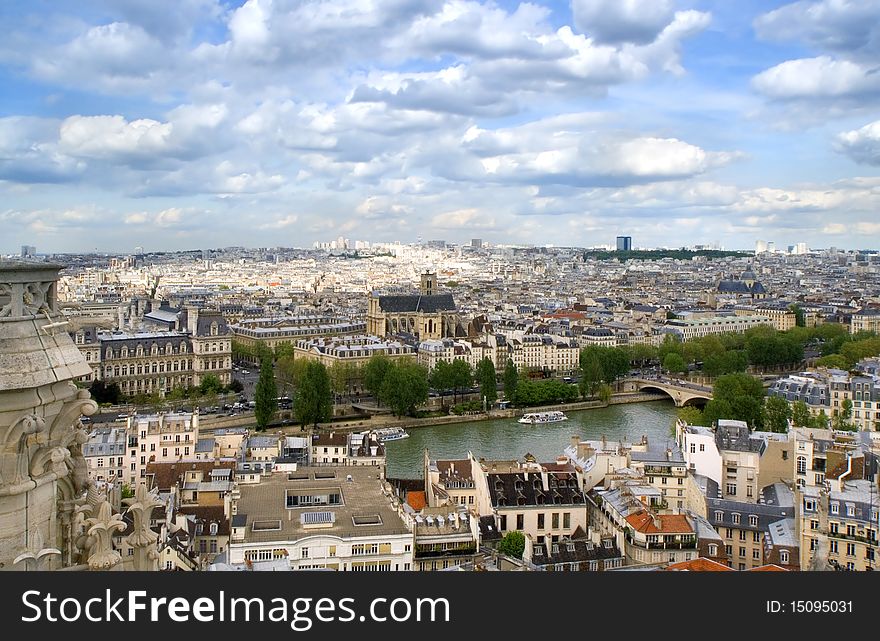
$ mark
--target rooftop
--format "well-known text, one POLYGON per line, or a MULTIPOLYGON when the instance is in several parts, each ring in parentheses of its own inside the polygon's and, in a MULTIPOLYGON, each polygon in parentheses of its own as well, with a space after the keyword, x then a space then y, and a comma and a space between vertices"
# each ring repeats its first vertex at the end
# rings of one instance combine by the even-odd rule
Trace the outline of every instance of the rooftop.
POLYGON ((237 507, 238 517, 246 518, 245 543, 295 540, 317 533, 345 538, 368 536, 405 534, 409 531, 393 506, 391 495, 384 490, 376 468, 371 466, 301 468, 295 473, 276 473, 269 477, 264 477, 259 484, 241 486, 237 507), (287 507, 287 496, 299 496, 338 495, 338 503, 331 500, 320 504, 314 503, 304 507, 287 507), (320 523, 310 523, 307 514, 327 515, 331 517, 320 523))

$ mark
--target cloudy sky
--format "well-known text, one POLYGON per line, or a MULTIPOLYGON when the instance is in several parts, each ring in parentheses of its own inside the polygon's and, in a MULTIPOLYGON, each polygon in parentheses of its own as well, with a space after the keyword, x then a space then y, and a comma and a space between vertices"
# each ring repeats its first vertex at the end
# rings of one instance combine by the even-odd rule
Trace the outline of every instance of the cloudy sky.
POLYGON ((635 246, 717 243, 751 249, 756 239, 817 247, 880 248, 880 0, 807 0, 791 3, 760 0, 579 0, 529 3, 450 0, 80 0, 76 2, 30 1, 0 3, 0 87, 0 253, 29 243, 46 252, 159 250, 228 246, 305 246, 339 236, 374 241, 431 239, 587 246, 612 243, 617 234, 633 235, 635 246))

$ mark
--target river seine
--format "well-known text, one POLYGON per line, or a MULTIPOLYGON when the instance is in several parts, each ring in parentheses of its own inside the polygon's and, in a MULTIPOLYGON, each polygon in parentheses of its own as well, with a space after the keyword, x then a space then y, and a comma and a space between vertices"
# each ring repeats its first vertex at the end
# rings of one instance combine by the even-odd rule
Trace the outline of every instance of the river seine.
POLYGON ((604 435, 610 440, 635 440, 646 434, 650 441, 673 441, 670 430, 676 415, 674 403, 669 400, 613 405, 605 408, 567 412, 568 421, 534 426, 517 423, 515 418, 421 427, 409 429, 409 438, 386 443, 387 461, 387 476, 395 478, 422 478, 423 450, 428 447, 430 458, 449 459, 465 458, 469 450, 478 458, 501 460, 521 459, 527 453, 534 455, 539 462, 553 462, 569 443, 572 435, 590 439, 599 439, 604 435))

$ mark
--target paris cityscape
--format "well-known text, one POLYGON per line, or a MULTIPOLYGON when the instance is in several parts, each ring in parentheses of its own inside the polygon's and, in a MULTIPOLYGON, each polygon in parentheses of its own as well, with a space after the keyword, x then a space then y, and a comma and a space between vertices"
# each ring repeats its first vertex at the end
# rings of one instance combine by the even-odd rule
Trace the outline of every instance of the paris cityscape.
POLYGON ((864 572, 878 569, 880 512, 880 110, 876 68, 880 5, 836 1, 574 0, 570 2, 190 0, 150 3, 89 1, 82 3, 12 3, 0 12, 14 32, 0 47, 0 73, 7 87, 0 114, 0 565, 3 571, 298 572, 864 572))

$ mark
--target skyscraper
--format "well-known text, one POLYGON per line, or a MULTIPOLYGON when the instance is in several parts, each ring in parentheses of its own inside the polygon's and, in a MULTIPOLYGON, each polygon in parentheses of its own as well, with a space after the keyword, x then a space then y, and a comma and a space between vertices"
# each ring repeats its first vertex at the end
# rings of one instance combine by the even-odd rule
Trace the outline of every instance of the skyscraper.
POLYGON ((632 240, 630 236, 618 236, 616 239, 616 247, 617 251, 631 251, 632 247, 632 240))
POLYGON ((755 254, 766 253, 768 250, 768 245, 767 241, 761 240, 757 240, 755 244, 755 254))
POLYGON ((472 248, 474 248, 478 249, 482 248, 482 239, 478 238, 474 238, 471 240, 471 244, 472 248))

